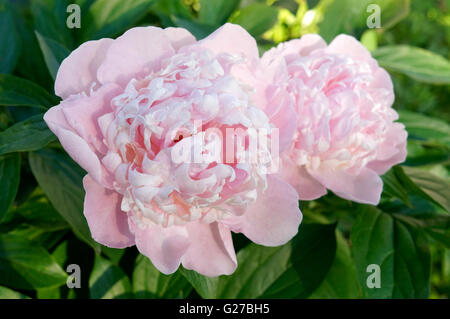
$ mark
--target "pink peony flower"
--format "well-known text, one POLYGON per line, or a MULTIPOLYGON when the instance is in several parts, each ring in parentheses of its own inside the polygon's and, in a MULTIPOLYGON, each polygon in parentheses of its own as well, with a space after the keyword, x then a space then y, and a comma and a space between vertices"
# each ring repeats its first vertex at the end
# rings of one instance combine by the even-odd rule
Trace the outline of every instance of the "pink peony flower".
MULTIPOLYGON (((271 116, 255 105, 249 85, 253 81, 251 71, 258 66, 258 51, 254 39, 241 27, 227 24, 202 41, 197 41, 188 31, 178 28, 143 27, 131 29, 115 40, 103 39, 84 43, 63 61, 57 75, 54 91, 64 100, 45 114, 45 120, 70 156, 89 173, 84 178, 85 197, 84 212, 94 239, 103 245, 119 248, 135 245, 162 272, 167 274, 176 271, 180 264, 208 276, 230 274, 236 269, 237 263, 230 231, 241 232, 256 243, 269 246, 284 244, 296 234, 302 217, 298 207, 298 195, 292 187, 274 174, 269 175, 266 161, 240 161, 234 151, 236 144, 215 156, 213 151, 227 143, 227 129, 259 130, 293 126, 292 119, 271 116), (184 157, 186 149, 193 152, 184 157)), ((279 140, 290 142, 292 133, 282 129, 279 140)), ((244 135, 243 150, 244 155, 249 152, 249 138, 244 135)), ((270 153, 271 149, 268 145, 263 151, 270 153)))
POLYGON ((352 37, 344 35, 337 36, 328 46, 318 35, 306 35, 299 39, 283 43, 265 53, 262 59, 262 64, 268 72, 276 74, 272 84, 264 91, 265 97, 271 104, 290 103, 295 107, 297 114, 297 128, 292 145, 283 157, 282 169, 285 177, 297 191, 301 199, 308 200, 317 198, 325 194, 327 189, 344 198, 363 203, 378 204, 382 190, 382 181, 379 175, 383 174, 394 165, 405 160, 407 134, 402 124, 393 122, 398 119, 397 113, 391 107, 394 100, 393 85, 387 72, 379 67, 366 48, 352 37))

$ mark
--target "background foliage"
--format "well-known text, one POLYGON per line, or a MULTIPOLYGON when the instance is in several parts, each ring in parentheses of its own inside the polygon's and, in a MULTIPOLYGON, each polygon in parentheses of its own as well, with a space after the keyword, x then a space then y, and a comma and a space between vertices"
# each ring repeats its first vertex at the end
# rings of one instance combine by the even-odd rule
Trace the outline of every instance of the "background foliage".
POLYGON ((450 170, 450 111, 450 0, 280 0, 276 1, 238 0, 24 0, 0 0, 0 298, 256 298, 447 298, 450 294, 450 170), (384 175, 384 190, 379 207, 361 205, 337 198, 331 193, 320 200, 300 203, 305 218, 297 237, 282 247, 269 248, 255 245, 239 234, 234 236, 239 263, 237 271, 230 277, 208 278, 183 269, 170 276, 160 274, 146 257, 139 255, 135 247, 121 250, 104 247, 92 241, 82 210, 84 193, 81 181, 85 172, 70 159, 42 120, 43 112, 59 102, 52 89, 59 63, 83 41, 105 37, 116 37, 129 28, 137 25, 178 26, 187 28, 198 38, 203 38, 227 21, 240 24, 257 38, 261 53, 277 43, 312 32, 319 33, 328 41, 341 32, 351 34, 359 39, 391 74, 395 84, 396 98, 395 106, 409 133, 407 161, 384 175), (380 4, 383 29, 367 29, 366 20, 369 14, 365 9, 370 2, 380 4), (66 28, 66 8, 72 2, 81 5, 81 29, 66 28), (380 264, 382 288, 370 289, 366 287, 367 264, 380 264), (70 264, 80 264, 82 282, 80 289, 68 289, 66 267, 70 264))

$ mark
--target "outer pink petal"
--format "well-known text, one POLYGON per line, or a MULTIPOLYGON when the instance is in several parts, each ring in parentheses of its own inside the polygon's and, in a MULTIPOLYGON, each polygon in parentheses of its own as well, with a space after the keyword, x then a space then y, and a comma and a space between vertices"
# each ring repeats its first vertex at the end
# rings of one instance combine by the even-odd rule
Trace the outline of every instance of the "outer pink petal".
POLYGON ((113 40, 105 38, 97 41, 89 41, 84 43, 70 54, 61 64, 56 77, 55 86, 55 94, 64 99, 73 94, 81 93, 82 92, 89 93, 92 83, 97 82, 97 70, 101 63, 102 63, 106 53, 113 40))
POLYGON ((319 198, 327 193, 326 187, 325 187, 310 175, 303 166, 296 165, 291 159, 285 157, 283 160, 280 171, 280 174, 284 179, 287 182, 296 190, 299 196, 300 200, 313 200, 319 198))
POLYGON ((245 29, 238 25, 227 23, 219 28, 207 37, 199 42, 200 45, 209 49, 217 54, 225 52, 225 53, 243 55, 252 59, 259 57, 258 47, 257 46, 256 41, 245 29))
POLYGON ((196 41, 195 37, 188 31, 187 30, 183 28, 178 28, 170 27, 163 30, 166 37, 170 40, 172 47, 176 50, 177 50, 182 47, 187 45, 194 44, 196 41))
POLYGON ((403 124, 399 123, 394 123, 391 128, 390 132, 387 136, 386 141, 381 145, 379 147, 382 156, 378 156, 377 160, 368 163, 367 167, 373 170, 381 175, 387 172, 391 167, 404 161, 405 161, 407 154, 407 133, 405 129, 403 124))
POLYGON ((82 181, 86 192, 84 204, 84 214, 87 220, 93 239, 106 246, 116 248, 122 248, 134 245, 134 236, 129 230, 127 214, 120 209, 122 196, 116 192, 106 189, 97 183, 87 174, 82 181))
POLYGON ((199 222, 189 222, 186 226, 189 233, 189 237, 191 244, 182 259, 182 263, 185 268, 194 270, 201 274, 212 277, 223 275, 228 275, 234 272, 237 266, 237 262, 232 240, 230 231, 224 226, 217 222, 209 224, 203 224, 199 222))
POLYGON ((232 217, 224 221, 224 224, 228 225, 230 229, 236 232, 241 232, 255 243, 267 246, 277 246, 285 244, 297 234, 302 217, 298 204, 298 196, 296 191, 290 185, 273 175, 267 176, 268 186, 263 195, 258 198, 257 202, 250 206, 242 216, 232 217))
POLYGON ((370 169, 364 168, 359 175, 353 175, 345 171, 340 170, 324 169, 313 171, 309 170, 309 173, 337 195, 343 198, 357 202, 376 205, 379 202, 383 186, 382 180, 375 172, 370 169))
POLYGON ((104 61, 98 70, 97 77, 102 84, 113 82, 118 84, 125 85, 134 77, 147 75, 154 69, 158 67, 162 58, 167 57, 173 54, 174 50, 169 39, 163 29, 156 27, 138 27, 129 30, 112 43, 107 53, 104 61))
POLYGON ((61 103, 62 107, 61 109, 68 123, 78 135, 99 151, 106 152, 105 146, 103 142, 104 138, 103 134, 98 122, 98 118, 112 111, 111 104, 111 100, 116 96, 122 93, 122 89, 116 84, 108 84, 103 86, 89 97, 82 97, 78 99, 64 101, 61 103))
POLYGON ((130 227, 135 236, 136 245, 139 251, 150 259, 154 266, 160 271, 165 274, 170 274, 176 271, 180 265, 181 259, 190 245, 188 234, 185 228, 180 226, 172 226, 165 228, 158 225, 148 225, 143 229, 133 223, 130 217, 129 221, 130 227))
POLYGON ((108 109, 110 99, 116 92, 117 86, 111 84, 101 88, 90 97, 84 96, 63 101, 57 106, 53 107, 44 114, 44 119, 48 126, 58 138, 67 153, 99 183, 106 186, 111 184, 106 180, 108 177, 98 157, 102 144, 101 133, 96 120, 98 115, 101 114, 108 109))
POLYGON ((377 63, 372 57, 370 53, 358 40, 351 36, 343 34, 336 37, 329 45, 326 51, 345 55, 349 56, 356 60, 364 61, 368 62, 373 65, 377 63))
POLYGON ((280 45, 265 52, 261 59, 263 64, 266 65, 273 63, 279 58, 282 57, 288 60, 288 61, 292 58, 297 58, 300 56, 306 56, 310 54, 314 50, 326 48, 327 44, 319 35, 313 34, 307 34, 298 39, 296 39, 281 43, 280 45))

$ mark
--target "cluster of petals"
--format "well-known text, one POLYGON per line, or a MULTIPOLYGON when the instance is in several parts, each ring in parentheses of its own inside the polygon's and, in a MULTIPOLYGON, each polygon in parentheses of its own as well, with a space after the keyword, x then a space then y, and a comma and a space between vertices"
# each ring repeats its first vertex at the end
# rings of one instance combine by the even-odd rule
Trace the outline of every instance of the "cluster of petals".
MULTIPOLYGON (((55 83, 55 92, 63 101, 45 114, 44 119, 68 153, 87 173, 83 181, 85 192, 84 211, 93 239, 109 247, 122 248, 134 245, 163 273, 173 273, 180 265, 208 276, 215 276, 233 273, 237 265, 231 232, 240 232, 256 243, 268 246, 282 245, 295 236, 302 218, 298 205, 298 193, 276 173, 270 173, 265 162, 240 161, 231 154, 231 160, 221 160, 216 157, 208 157, 208 150, 224 144, 226 139, 212 139, 208 134, 210 128, 223 133, 228 129, 255 130, 279 130, 280 151, 288 148, 295 132, 295 120, 269 105, 258 106, 257 92, 264 91, 271 83, 257 77, 261 72, 258 50, 255 40, 240 26, 227 24, 199 42, 186 29, 176 28, 139 27, 131 29, 116 39, 104 39, 86 42, 70 54, 61 64, 55 83), (173 155, 186 147, 201 157, 203 161, 176 161, 173 155)), ((230 158, 225 147, 221 159, 230 158)))
MULTIPOLYGON (((226 24, 199 42, 184 28, 139 27, 131 29, 116 39, 104 39, 86 42, 70 54, 61 64, 55 83, 55 93, 62 98, 61 103, 48 111, 43 118, 67 152, 87 173, 83 181, 85 191, 84 212, 93 238, 101 244, 116 248, 135 246, 163 273, 173 273, 180 265, 208 276, 232 274, 237 266, 231 232, 242 233, 255 243, 267 246, 283 245, 296 235, 302 217, 297 200, 312 200, 325 195, 329 189, 338 196, 361 203, 377 204, 382 190, 381 174, 406 158, 406 132, 392 107, 394 96, 391 79, 357 40, 341 34, 328 45, 316 34, 283 43, 268 51, 260 58, 255 40, 238 25, 226 24), (276 142, 276 155, 271 145, 262 150, 270 161, 241 161, 235 153, 237 145, 227 148, 229 129, 246 132, 262 130, 278 133, 269 137, 276 142), (176 154, 189 149, 189 156, 177 161, 176 154), (211 155, 216 148, 221 150, 219 157, 211 155), (279 170, 270 170, 276 160, 279 170), (210 131, 219 132, 213 139, 210 131)), ((251 152, 247 137, 243 137, 243 154, 251 152)))
POLYGON ((368 50, 352 36, 339 35, 329 45, 318 35, 310 34, 297 39, 283 43, 265 53, 261 59, 262 66, 268 74, 274 74, 273 83, 260 94, 270 103, 287 104, 293 107, 297 115, 297 128, 292 142, 289 148, 282 156, 281 174, 297 191, 301 200, 312 200, 325 195, 328 189, 340 197, 362 203, 375 204, 379 202, 383 184, 380 176, 393 166, 405 160, 407 134, 403 125, 396 122, 398 115, 392 107, 394 99, 393 84, 387 72, 379 66, 368 50))

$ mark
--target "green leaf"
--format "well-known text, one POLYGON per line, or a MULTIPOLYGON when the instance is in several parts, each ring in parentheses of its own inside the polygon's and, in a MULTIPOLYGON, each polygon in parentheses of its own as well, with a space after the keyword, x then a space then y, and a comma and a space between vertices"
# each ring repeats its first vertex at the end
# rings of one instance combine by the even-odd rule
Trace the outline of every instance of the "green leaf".
POLYGON ((155 0, 130 0, 126 1, 118 0, 96 0, 89 8, 88 12, 85 13, 85 17, 82 22, 81 35, 83 41, 98 39, 106 37, 114 37, 126 30, 141 19, 147 12, 155 0), (83 23, 87 27, 83 27, 83 23))
POLYGON ((202 39, 206 37, 216 29, 216 27, 214 26, 203 24, 175 16, 171 16, 171 20, 175 26, 184 28, 186 29, 198 40, 202 39))
POLYGON ((3 276, 0 276, 0 283, 12 287, 20 289, 35 289, 39 288, 60 286, 66 282, 67 275, 45 249, 35 243, 26 240, 21 237, 8 234, 0 234, 0 272, 3 276))
POLYGON ((423 229, 426 233, 449 249, 450 249, 450 216, 448 215, 439 214, 433 213, 435 214, 426 214, 422 215, 418 214, 414 214, 413 216, 401 214, 395 214, 394 216, 398 219, 403 221, 409 224, 413 227, 419 227, 423 229))
POLYGON ((245 7, 238 11, 231 17, 230 22, 235 24, 239 24, 249 32, 252 36, 257 37, 261 35, 273 26, 277 20, 278 10, 274 7, 268 6, 265 4, 259 3, 255 3, 245 7))
POLYGON ((199 275, 192 271, 182 270, 183 274, 191 283, 202 298, 306 298, 318 287, 329 270, 334 259, 336 248, 335 225, 309 224, 302 224, 296 237, 287 244, 279 247, 267 247, 251 244, 241 250, 237 255, 238 263, 238 269, 230 276, 223 276, 216 278, 210 278, 199 275))
POLYGON ((383 176, 383 180, 388 183, 386 185, 386 192, 391 195, 400 199, 406 204, 411 207, 409 196, 414 195, 418 196, 443 208, 448 211, 450 211, 450 183, 446 180, 442 179, 431 173, 421 169, 403 166, 395 166, 388 173, 383 176))
POLYGON ((19 217, 21 222, 29 224, 49 231, 53 231, 68 228, 68 225, 58 212, 54 208, 49 202, 46 196, 41 194, 37 195, 34 195, 27 199, 24 203, 13 210, 13 214, 17 217, 19 217))
POLYGON ((99 255, 96 255, 93 269, 90 275, 89 282, 90 297, 96 299, 106 299, 129 298, 131 295, 131 285, 129 279, 123 271, 119 267, 114 265, 109 261, 103 258, 99 255))
POLYGON ((367 21, 374 13, 373 9, 368 11, 369 4, 375 4, 379 6, 380 10, 380 25, 382 29, 388 29, 400 21, 409 14, 410 0, 338 0, 328 1, 324 0, 322 6, 324 9, 323 17, 319 23, 320 35, 328 42, 332 41, 338 34, 344 33, 359 36, 368 28, 367 21))
POLYGON ((395 172, 396 168, 393 168, 382 176, 383 184, 383 192, 388 195, 399 199, 404 202, 408 206, 412 206, 410 201, 408 192, 402 184, 399 178, 395 172))
POLYGON ((417 195, 429 200, 440 206, 449 212, 450 212, 450 183, 446 180, 440 178, 433 174, 423 170, 415 168, 409 167, 403 167, 404 174, 402 176, 404 180, 410 188, 412 192, 416 193, 417 195), (405 175, 408 177, 409 181, 405 179, 405 175))
POLYGON ((408 139, 414 139, 439 142, 444 144, 450 146, 450 125, 443 120, 424 115, 419 113, 408 111, 403 110, 399 110, 399 121, 404 124, 408 133, 408 139))
POLYGON ((370 298, 425 298, 429 296, 430 274, 430 252, 424 235, 417 230, 401 222, 373 207, 366 206, 360 212, 353 226, 351 233, 352 251, 363 296, 370 298), (378 265, 380 269, 380 288, 369 288, 367 282, 372 273, 367 271, 367 267, 373 264, 378 265))
POLYGON ((438 54, 416 47, 405 45, 394 45, 390 46, 385 46, 378 49, 373 52, 373 56, 377 59, 379 64, 390 71, 402 73, 418 81, 434 84, 450 84, 450 61, 438 54))
POLYGON ((83 206, 84 192, 82 184, 82 179, 85 174, 83 170, 66 155, 61 152, 51 149, 44 149, 29 154, 29 160, 32 171, 42 189, 48 197, 50 201, 55 208, 67 222, 76 235, 99 252, 99 245, 92 238, 85 218, 83 214, 83 206))
POLYGON ((15 26, 14 15, 11 6, 7 0, 0 0, 0 31, 1 29, 0 38, 0 73, 9 73, 13 71, 17 61, 19 57, 21 46, 20 38, 15 26))
MULTIPOLYGON (((57 246, 51 255, 59 265, 63 267, 67 259, 67 257, 68 241, 64 241, 64 242, 57 246)), ((61 287, 53 287, 51 288, 42 288, 37 290, 37 298, 40 299, 61 299, 61 287)))
POLYGON ((73 46, 73 42, 72 30, 67 27, 66 22, 68 15, 67 8, 71 1, 67 0, 31 0, 31 9, 33 16, 34 24, 34 28, 38 33, 44 37, 60 43, 69 48, 73 46))
POLYGON ((56 76, 60 65, 63 60, 70 54, 69 50, 59 43, 51 39, 45 37, 41 35, 36 31, 36 36, 38 40, 39 45, 43 54, 45 62, 50 73, 53 79, 56 80, 56 76))
POLYGON ((125 250, 123 249, 118 249, 105 246, 101 246, 102 255, 103 253, 114 265, 118 265, 125 252, 125 250))
POLYGON ((206 24, 213 25, 221 25, 225 23, 233 12, 239 7, 241 0, 200 0, 200 8, 198 14, 198 18, 199 22, 206 24))
POLYGON ((30 299, 30 298, 18 292, 12 290, 8 288, 0 286, 0 299, 30 299))
MULTIPOLYGON (((35 83, 39 83, 39 85, 49 90, 53 90, 53 82, 47 69, 34 32, 35 31, 34 27, 27 17, 27 15, 21 14, 22 9, 16 0, 12 3, 16 8, 14 17, 17 29, 21 39, 22 44, 22 48, 27 48, 21 50, 19 59, 16 65, 16 71, 18 76, 28 79, 35 83)), ((24 9, 28 11, 28 8, 24 9)))
POLYGON ((319 286, 309 298, 328 299, 339 299, 360 298, 360 291, 358 283, 355 265, 348 245, 345 239, 339 231, 336 231, 337 247, 335 258, 331 267, 325 278, 319 286))
POLYGON ((46 109, 58 103, 58 101, 45 90, 32 82, 21 78, 5 74, 0 74, 0 105, 5 106, 25 106, 46 109))
POLYGON ((44 147, 56 139, 55 135, 51 132, 45 122, 44 122, 42 114, 39 114, 31 117, 24 121, 17 123, 0 133, 0 155, 3 154, 15 152, 21 152, 38 150, 44 147))
POLYGON ((13 202, 16 196, 18 189, 20 180, 20 176, 21 158, 19 154, 10 154, 12 155, 1 156, 0 159, 0 222, 4 221, 7 217, 7 213, 13 202))
POLYGON ((182 274, 178 271, 170 275, 164 275, 159 270, 154 267, 148 258, 142 255, 138 255, 132 277, 132 283, 135 298, 163 298, 167 299, 174 298, 186 298, 192 290, 192 287, 182 274))
POLYGON ((172 17, 176 17, 185 20, 189 21, 193 21, 194 17, 190 9, 183 1, 175 0, 156 0, 150 8, 150 12, 158 17, 163 27, 170 27, 174 26, 174 23, 172 17))

